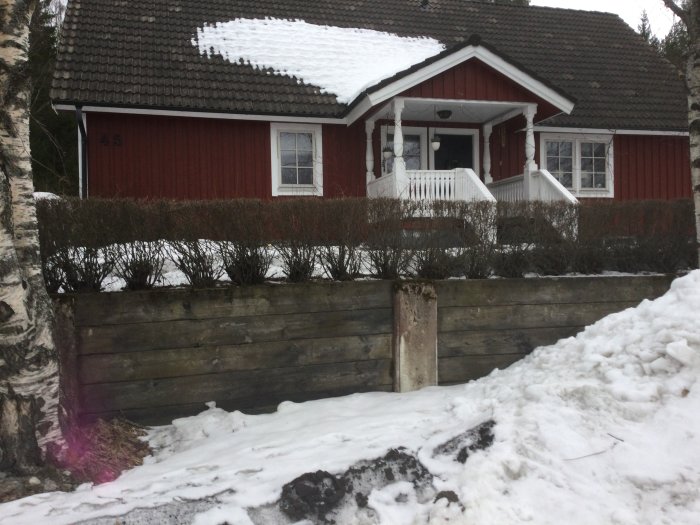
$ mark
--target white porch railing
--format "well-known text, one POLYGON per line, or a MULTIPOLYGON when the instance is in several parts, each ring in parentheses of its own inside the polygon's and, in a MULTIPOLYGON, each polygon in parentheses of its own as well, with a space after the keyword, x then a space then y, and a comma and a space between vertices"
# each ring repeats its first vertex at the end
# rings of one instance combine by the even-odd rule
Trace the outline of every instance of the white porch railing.
POLYGON ((547 170, 542 169, 533 172, 528 175, 519 175, 488 184, 488 188, 498 201, 515 202, 526 200, 531 201, 556 202, 566 202, 572 204, 578 204, 578 200, 547 170))
POLYGON ((514 202, 525 200, 524 181, 524 175, 518 175, 505 179, 487 184, 487 186, 490 191, 497 201, 514 202))
POLYGON ((492 202, 496 200, 472 169, 458 168, 450 171, 442 170, 407 170, 404 180, 398 179, 395 173, 385 175, 368 183, 367 188, 368 197, 404 198, 408 200, 425 203, 439 200, 454 201, 488 201, 492 202))

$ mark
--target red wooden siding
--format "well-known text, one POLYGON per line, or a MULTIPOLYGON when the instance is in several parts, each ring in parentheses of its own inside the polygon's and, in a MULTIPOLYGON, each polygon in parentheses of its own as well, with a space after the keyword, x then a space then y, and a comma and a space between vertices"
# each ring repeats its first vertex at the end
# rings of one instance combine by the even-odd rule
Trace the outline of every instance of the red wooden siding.
MULTIPOLYGON (((497 181, 523 173, 526 158, 525 149, 525 131, 526 121, 525 116, 520 116, 494 127, 490 142, 492 166, 491 171, 493 180, 497 181)), ((539 159, 539 139, 537 133, 535 143, 536 147, 535 160, 539 159)))
MULTIPOLYGON (((271 198, 270 127, 269 122, 93 113, 88 115, 88 135, 89 195, 104 197, 207 199, 244 197, 257 198, 271 198)), ((365 194, 365 158, 364 125, 360 123, 349 128, 343 125, 323 125, 324 191, 325 196, 361 196, 365 194)))
POLYGON ((447 99, 453 99, 513 102, 532 102, 538 104, 537 120, 549 117, 561 112, 554 107, 513 81, 477 59, 471 59, 425 81, 403 92, 400 96, 407 97, 447 99))
POLYGON ((617 135, 614 140, 614 172, 615 200, 672 199, 690 198, 692 194, 691 189, 689 154, 689 137, 657 136, 617 135))

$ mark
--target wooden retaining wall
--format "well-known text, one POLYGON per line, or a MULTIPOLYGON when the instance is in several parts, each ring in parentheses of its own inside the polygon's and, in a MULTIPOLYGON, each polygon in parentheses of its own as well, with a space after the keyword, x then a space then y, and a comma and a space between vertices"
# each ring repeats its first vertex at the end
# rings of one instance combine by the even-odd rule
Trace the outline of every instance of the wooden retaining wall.
MULTIPOLYGON (((158 424, 203 410, 205 402, 214 401, 223 408, 256 411, 268 409, 285 400, 299 401, 369 391, 390 391, 394 389, 392 344, 394 283, 383 281, 270 285, 194 291, 184 289, 55 296, 60 338, 62 382, 67 398, 75 400, 73 408, 80 421, 119 415, 148 424, 158 424)), ((535 348, 571 335, 605 315, 638 304, 642 299, 660 296, 669 288, 670 277, 601 277, 471 281, 447 281, 435 283, 437 294, 437 351, 439 384, 459 383, 488 374, 495 367, 506 367, 535 348)))

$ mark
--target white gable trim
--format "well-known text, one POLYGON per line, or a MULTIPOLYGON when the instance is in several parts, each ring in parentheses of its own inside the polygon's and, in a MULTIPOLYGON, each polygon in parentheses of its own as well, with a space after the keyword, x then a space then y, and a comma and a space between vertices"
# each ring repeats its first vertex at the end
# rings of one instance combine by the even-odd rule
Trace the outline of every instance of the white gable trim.
POLYGON ((464 48, 422 68, 366 96, 364 100, 352 111, 348 117, 349 124, 355 121, 370 108, 393 97, 418 84, 473 58, 478 59, 515 82, 524 88, 568 114, 575 108, 573 102, 546 85, 482 46, 468 46, 464 48))

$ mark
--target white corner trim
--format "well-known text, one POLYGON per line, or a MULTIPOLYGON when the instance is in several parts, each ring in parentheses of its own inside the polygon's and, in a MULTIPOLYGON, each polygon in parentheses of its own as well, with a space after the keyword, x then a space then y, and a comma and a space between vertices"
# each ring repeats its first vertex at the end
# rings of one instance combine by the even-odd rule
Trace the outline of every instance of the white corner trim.
POLYGON ((690 132, 682 131, 667 131, 645 130, 604 129, 602 128, 572 128, 545 126, 535 126, 535 132, 542 133, 561 133, 584 134, 613 135, 628 135, 651 136, 665 136, 688 137, 690 132))
MULTIPOLYGON (((526 89, 568 114, 573 110, 574 106, 573 102, 545 84, 531 76, 482 46, 467 46, 394 82, 367 96, 371 107, 397 95, 412 87, 472 58, 477 58, 500 73, 506 76, 526 89)), ((352 117, 359 118, 353 111, 352 117)), ((353 121, 349 119, 349 124, 353 121)))
POLYGON ((551 140, 570 141, 574 142, 573 155, 573 171, 572 178, 573 188, 567 190, 577 198, 613 198, 615 177, 614 168, 614 136, 611 132, 599 133, 561 133, 540 133, 539 165, 543 170, 548 170, 546 163, 546 141, 551 140), (606 144, 606 189, 594 189, 580 188, 580 167, 581 163, 580 142, 597 142, 606 144))
POLYGON ((294 123, 284 123, 272 122, 270 126, 271 185, 272 196, 323 196, 323 167, 322 144, 322 126, 318 124, 294 123), (313 185, 281 185, 281 172, 279 138, 279 132, 286 132, 313 133, 313 165, 314 181, 313 185))

